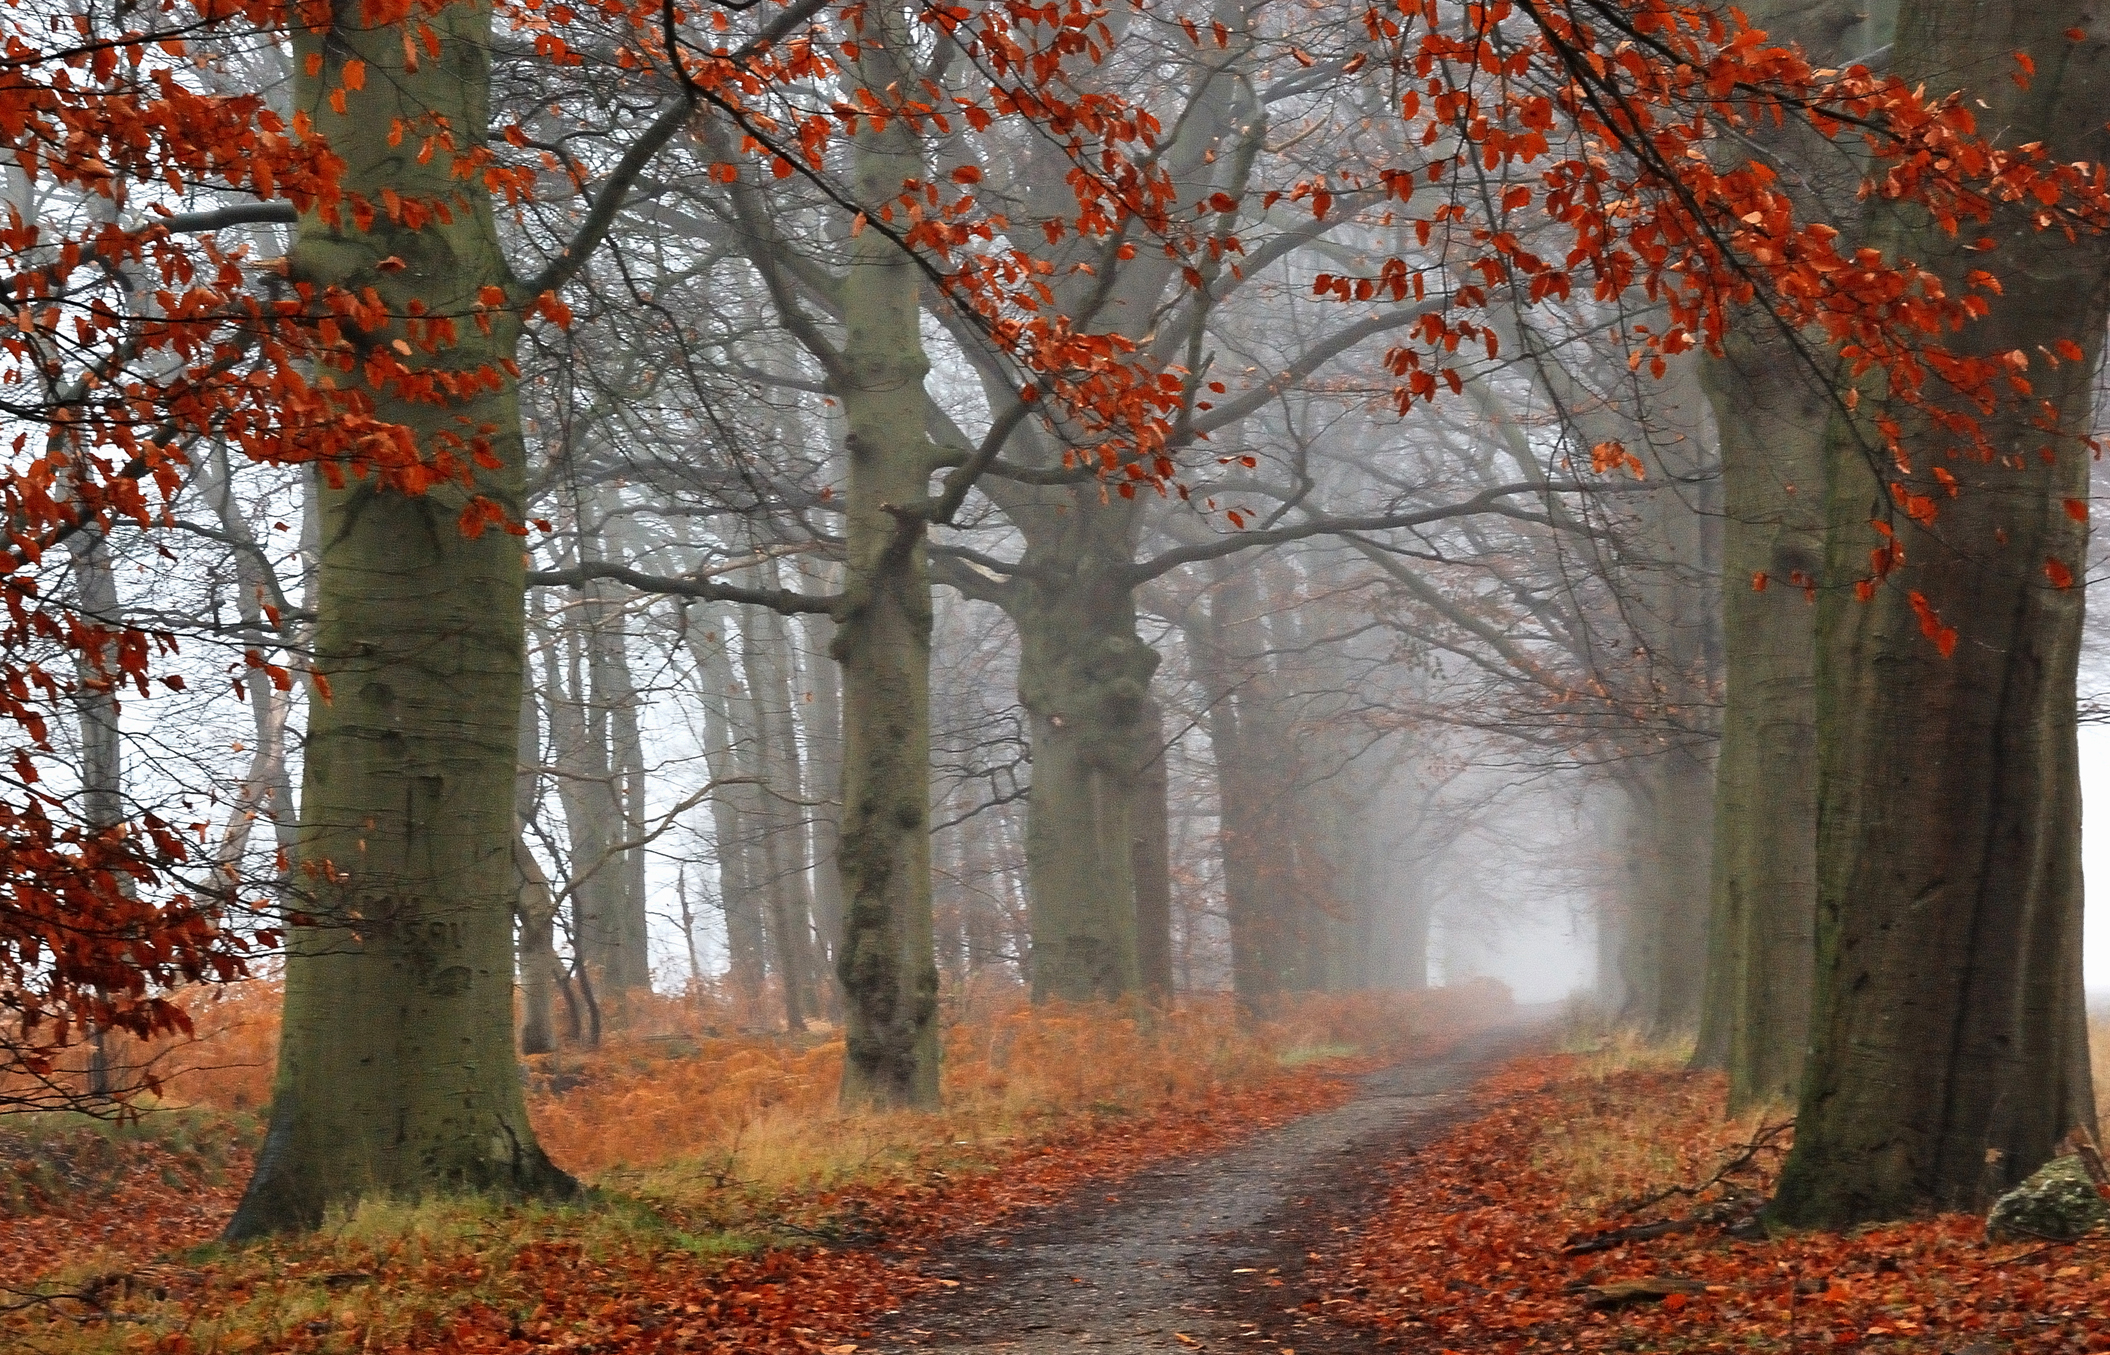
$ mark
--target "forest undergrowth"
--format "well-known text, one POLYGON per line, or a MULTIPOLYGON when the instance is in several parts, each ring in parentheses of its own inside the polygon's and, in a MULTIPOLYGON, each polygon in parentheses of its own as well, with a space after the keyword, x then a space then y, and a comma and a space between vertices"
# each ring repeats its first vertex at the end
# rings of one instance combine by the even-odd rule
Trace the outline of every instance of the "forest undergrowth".
MULTIPOLYGON (((1479 1352, 1696 1351, 1793 1352, 1844 1348, 1883 1354, 2110 1351, 2110 1235, 2070 1243, 1987 1241, 1981 1215, 1956 1214, 1835 1233, 1770 1234, 1752 1219, 1792 1143, 1792 1108, 1781 1105, 1729 1120, 1722 1076, 1684 1071, 1684 1052, 1608 1038, 1595 1049, 1520 1059, 1481 1085, 1473 1117, 1396 1165, 1399 1180, 1379 1211, 1327 1262, 1311 1308, 1410 1351, 1479 1352)), ((2110 1019, 2092 1024, 2097 1068, 2110 1053, 2110 1019)), ((2099 1088, 2100 1112, 2110 1122, 2110 1088, 2099 1088)))
POLYGON ((157 1057, 164 1073, 159 1105, 134 1126, 99 1125, 82 1117, 18 1116, 0 1132, 0 1347, 57 1355, 198 1355, 203 1352, 822 1351, 848 1355, 872 1318, 945 1281, 920 1274, 916 1257, 928 1244, 1173 1156, 1201 1152, 1350 1097, 1353 1073, 1404 1057, 1437 1057, 1500 1014, 1509 998, 1494 984, 1423 993, 1301 998, 1268 1023, 1240 1023, 1227 1002, 1200 1000, 1151 1015, 1091 1006, 1030 1008, 1015 998, 979 1002, 948 1028, 945 1107, 939 1114, 835 1114, 842 1043, 825 1029, 798 1036, 738 1035, 723 1004, 652 999, 633 1007, 621 1039, 528 1061, 532 1114, 545 1148, 595 1192, 581 1207, 371 1202, 306 1239, 228 1249, 214 1241, 246 1181, 273 1048, 270 993, 259 987, 200 1013, 201 1041, 180 1050, 131 1051, 135 1065, 157 1057))

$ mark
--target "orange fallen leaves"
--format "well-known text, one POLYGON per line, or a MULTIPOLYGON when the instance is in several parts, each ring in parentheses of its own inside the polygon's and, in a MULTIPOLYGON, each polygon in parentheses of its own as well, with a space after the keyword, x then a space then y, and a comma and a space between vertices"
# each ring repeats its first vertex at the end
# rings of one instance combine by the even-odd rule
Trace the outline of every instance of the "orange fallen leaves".
POLYGON ((223 1163, 214 1163, 149 1142, 113 1142, 91 1127, 33 1140, 0 1126, 0 1290, 18 1290, 64 1266, 122 1271, 157 1255, 207 1239, 223 1226, 250 1168, 249 1154, 241 1148, 226 1152, 223 1163))
MULTIPOLYGON (((1850 1235, 1815 1233, 1765 1240, 1732 1240, 1716 1228, 1633 1242, 1594 1255, 1562 1256, 1571 1236, 1621 1222, 1576 1202, 1576 1184, 1556 1167, 1563 1143, 1594 1135, 1631 1141, 1634 1124, 1672 1114, 1684 1125, 1675 1142, 1651 1145, 1674 1155, 1686 1184, 1704 1181, 1743 1137, 1722 1118, 1723 1081, 1713 1075, 1630 1071, 1596 1078, 1569 1055, 1521 1061, 1484 1086, 1484 1113, 1415 1155, 1385 1205, 1330 1267, 1323 1297, 1329 1316, 1379 1331, 1386 1343, 1469 1352, 1792 1350, 1845 1347, 1903 1353, 1968 1348, 2075 1353, 2110 1350, 2110 1282, 2104 1245, 2010 1245, 1985 1242, 1981 1218, 1962 1214, 1864 1229, 1850 1235), (1593 1311, 1583 1288, 1671 1275, 1705 1287, 1680 1299, 1593 1311)), ((1640 1193, 1644 1182, 1606 1182, 1614 1190, 1640 1193)), ((1764 1191, 1771 1183, 1762 1173, 1740 1184, 1764 1191)), ((1656 1214, 1683 1214, 1690 1202, 1674 1202, 1656 1214)))
MULTIPOLYGON (((194 1355, 207 1350, 431 1352, 490 1355, 585 1349, 850 1355, 875 1317, 945 1282, 918 1272, 919 1253, 936 1242, 1059 1200, 1087 1182, 1113 1182, 1159 1160, 1205 1151, 1350 1096, 1343 1074, 1407 1052, 1436 1057, 1506 1007, 1507 993, 1488 985, 1421 995, 1317 997, 1290 1004, 1270 1023, 1240 1024, 1226 1000, 1203 999, 1147 1023, 1106 1007, 999 1007, 949 1029, 949 1109, 936 1116, 835 1117, 831 1108, 840 1044, 680 1032, 678 1012, 653 1012, 655 1036, 539 1063, 532 1111, 556 1159, 654 1211, 650 1226, 612 1222, 609 1211, 516 1211, 470 1206, 437 1222, 361 1224, 184 1265, 150 1258, 212 1238, 231 1211, 248 1163, 238 1156, 217 1189, 192 1180, 153 1191, 143 1182, 166 1166, 142 1155, 139 1190, 112 1193, 106 1205, 0 1221, 0 1246, 12 1247, 0 1283, 17 1289, 64 1266, 127 1324, 120 1328, 76 1299, 0 1315, 0 1347, 27 1338, 54 1355, 98 1348, 114 1329, 134 1355, 194 1355), (792 1117, 835 1137, 864 1132, 874 1147, 849 1179, 737 1178, 745 1148, 771 1117, 792 1117), (875 1245, 779 1246, 729 1260, 723 1250, 793 1234, 837 1236, 875 1245), (1287 1068, 1282 1054, 1318 1050, 1326 1061, 1287 1068), (712 1164, 734 1164, 714 1185, 712 1164), (1352 1040, 1364 1057, 1339 1057, 1352 1040)), ((246 1002, 223 1013, 248 1050, 269 1043, 246 1002)), ((246 1079, 215 1083, 200 1072, 191 1089, 219 1084, 246 1096, 246 1079)))

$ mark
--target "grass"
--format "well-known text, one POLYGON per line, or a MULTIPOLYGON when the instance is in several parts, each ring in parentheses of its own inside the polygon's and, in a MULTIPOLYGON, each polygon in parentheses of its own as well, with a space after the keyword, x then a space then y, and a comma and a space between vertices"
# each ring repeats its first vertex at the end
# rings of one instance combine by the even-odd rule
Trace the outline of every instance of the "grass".
POLYGON ((1285 1068, 1296 1068, 1315 1063, 1351 1059, 1360 1056, 1362 1052, 1359 1046, 1343 1044, 1328 1044, 1296 1047, 1284 1050, 1276 1056, 1278 1064, 1285 1068))
POLYGON ((2091 1014, 2090 1027, 2091 1065, 2094 1071, 2094 1087, 2096 1098, 2097 1120, 2103 1131, 2110 1131, 2110 1008, 2098 1007, 2091 1014))
MULTIPOLYGON (((185 1352, 301 1351, 325 1355, 402 1347, 495 1350, 606 1330, 598 1346, 662 1345, 661 1325, 704 1322, 739 1349, 767 1349, 777 1330, 810 1344, 827 1314, 801 1316, 817 1292, 848 1314, 909 1282, 873 1253, 802 1252, 799 1267, 832 1267, 818 1283, 767 1280, 794 1244, 864 1237, 869 1226, 922 1225, 928 1213, 1058 1196, 1082 1174, 1121 1169, 1138 1152, 1176 1152, 1193 1124, 1223 1136, 1251 1123, 1268 1089, 1310 1085, 1315 1064, 1437 1050, 1490 1018, 1507 996, 1489 987, 1422 995, 1309 998, 1262 1024, 1238 1020, 1228 1001, 1198 1001, 1170 1013, 988 1002, 947 1030, 945 1104, 938 1113, 837 1113, 833 1103, 843 1046, 830 1030, 795 1037, 724 1035, 736 1025, 706 1005, 660 1000, 634 1007, 629 1031, 600 1049, 529 1059, 532 1115, 551 1157, 596 1188, 590 1206, 559 1208, 478 1200, 364 1203, 305 1238, 244 1247, 198 1245, 143 1264, 141 1247, 77 1248, 37 1286, 54 1301, 0 1320, 0 1348, 19 1336, 47 1355, 181 1355, 185 1352)), ((92 1134, 156 1136, 173 1151, 217 1152, 222 1185, 190 1236, 207 1237, 232 1201, 255 1129, 217 1104, 254 1104, 255 1085, 233 1060, 199 1058, 200 1076, 167 1078, 166 1095, 201 1103, 130 1127, 41 1126, 57 1142, 92 1134)), ((248 992, 221 1006, 239 1020, 242 1049, 267 1049, 275 1032, 256 1021, 266 995, 248 992)))
MULTIPOLYGON (((311 1236, 236 1247, 206 1243, 162 1264, 109 1271, 92 1258, 55 1276, 46 1292, 92 1296, 103 1311, 93 1320, 51 1324, 40 1347, 67 1355, 133 1355, 143 1347, 226 1352, 297 1350, 326 1354, 416 1346, 475 1309, 518 1327, 543 1307, 551 1272, 628 1270, 743 1255, 750 1249, 737 1239, 692 1236, 635 1203, 561 1208, 472 1198, 412 1203, 376 1200, 333 1215, 311 1236)), ((87 1304, 78 1300, 57 1305, 86 1317, 87 1304)))
MULTIPOLYGON (((1682 1076, 1683 1059, 1644 1056, 1618 1068, 1583 1061, 1575 1070, 1574 1082, 1588 1094, 1589 1113, 1538 1136, 1529 1158, 1530 1166, 1559 1181, 1562 1197, 1584 1212, 1611 1214, 1626 1203, 1677 1184, 1702 1182, 1764 1127, 1785 1118, 1778 1109, 1762 1108, 1731 1120, 1721 1117, 1722 1079, 1717 1075, 1682 1076), (1621 1092, 1637 1075, 1648 1079, 1654 1094, 1636 1099, 1621 1092)), ((1777 1166, 1777 1152, 1767 1156, 1777 1166)))
MULTIPOLYGON (((1066 1136, 1100 1121, 1143 1118, 1175 1108, 1213 1107, 1295 1069, 1359 1056, 1397 1057, 1446 1040, 1485 1018, 1507 995, 1490 988, 1395 996, 1313 996, 1261 1024, 1240 1021, 1227 998, 1195 1000, 1170 1013, 1014 1002, 952 1026, 946 1034, 944 1108, 936 1113, 837 1114, 833 1103, 843 1058, 840 1040, 762 1041, 712 1037, 699 1021, 684 1032, 687 1058, 660 1058, 669 1030, 606 1051, 589 1065, 568 1054, 534 1062, 532 1109, 538 1133, 555 1160, 606 1185, 686 1209, 743 1196, 750 1203, 896 1181, 934 1171, 972 1170, 1019 1146, 1066 1136)), ((663 1013, 662 1024, 679 1028, 681 1014, 663 1013)))
POLYGON ((1718 1075, 1682 1077, 1695 1052, 1693 1039, 1651 1040, 1632 1028, 1618 1025, 1599 1007, 1579 1002, 1567 1013, 1559 1048, 1574 1060, 1567 1075, 1579 1088, 1587 1088, 1592 1112, 1539 1135, 1530 1153, 1529 1165, 1561 1181, 1564 1196, 1583 1210, 1606 1212, 1667 1185, 1704 1179, 1714 1162, 1731 1156, 1762 1127, 1794 1118, 1792 1105, 1758 1106, 1734 1119, 1723 1119, 1718 1105, 1724 1080, 1718 1075), (1620 1089, 1635 1075, 1643 1075, 1657 1091, 1649 1097, 1629 1098, 1620 1089))
POLYGON ((0 1118, 0 1217, 19 1217, 89 1207, 106 1199, 141 1170, 153 1171, 166 1185, 215 1187, 225 1183, 231 1167, 244 1163, 260 1134, 254 1118, 206 1107, 158 1107, 148 1103, 133 1117, 115 1121, 73 1112, 33 1112, 0 1118))

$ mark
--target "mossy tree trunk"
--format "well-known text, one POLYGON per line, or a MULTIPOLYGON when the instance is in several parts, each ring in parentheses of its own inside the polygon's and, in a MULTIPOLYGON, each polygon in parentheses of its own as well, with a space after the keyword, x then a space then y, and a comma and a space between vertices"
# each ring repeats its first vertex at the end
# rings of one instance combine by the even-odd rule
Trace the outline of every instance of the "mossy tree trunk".
MULTIPOLYGON (((329 1209, 370 1197, 482 1190, 514 1196, 567 1196, 577 1188, 540 1150, 528 1120, 512 1044, 513 786, 522 671, 523 558, 518 540, 497 529, 469 538, 456 523, 467 492, 456 486, 409 498, 364 478, 324 490, 315 667, 330 681, 332 699, 313 701, 307 735, 299 854, 311 922, 288 935, 284 1025, 271 1119, 252 1181, 227 1231, 236 1238, 317 1225, 329 1209)), ((346 163, 344 186, 379 201, 384 191, 452 202, 451 214, 412 230, 382 214, 366 232, 302 218, 292 261, 297 275, 318 284, 374 288, 397 317, 415 301, 438 314, 470 313, 483 286, 509 282, 488 199, 477 180, 456 180, 446 153, 423 165, 388 138, 397 118, 416 128, 443 117, 464 150, 483 144, 488 125, 490 12, 483 4, 453 4, 423 15, 441 49, 408 68, 405 30, 360 27, 358 6, 345 0, 328 30, 295 32, 295 96, 346 163), (328 101, 349 59, 364 60, 368 74, 338 116, 328 101)), ((477 471, 476 490, 516 517, 521 509, 523 454, 515 390, 506 380, 450 404, 413 402, 373 389, 378 411, 430 446, 465 420, 488 429, 498 469, 477 471)), ((488 336, 465 324, 461 342, 426 360, 461 369, 495 369, 514 352, 518 325, 502 314, 488 336)), ((401 333, 395 326, 364 341, 386 345, 401 333)))
MULTIPOLYGON (((1724 702, 1715 794, 1707 988, 1695 1065, 1727 1070, 1731 1114, 1760 1103, 1795 1099, 1806 1047, 1815 944, 1816 726, 1814 585, 1823 568, 1824 435, 1833 402, 1834 364, 1817 342, 1798 340, 1762 311, 1752 310, 1701 372, 1720 437, 1724 512, 1723 602, 1724 702)), ((1763 0, 1747 12, 1772 35, 1797 42, 1824 64, 1842 66, 1889 41, 1897 7, 1887 0, 1860 10, 1809 0, 1763 0)), ((1753 132, 1769 152, 1797 167, 1782 180, 1800 211, 1843 225, 1858 215, 1859 165, 1812 128, 1791 124, 1753 132)))
MULTIPOLYGON (((2110 294, 2110 241, 2034 229, 2023 209, 1952 237, 1911 209, 1873 220, 1868 244, 1921 262, 1959 293, 1968 269, 1992 269, 2003 286, 1987 318, 1945 339, 1952 352, 2028 354, 2032 397, 2004 402, 1980 424, 1997 457, 1985 463, 1870 381, 1854 422, 1836 419, 1830 436, 1826 574, 1818 614, 1817 978, 1797 1137, 1771 1212, 1788 1225, 1833 1226, 1978 1205, 2043 1163, 2066 1130, 2094 1120, 2080 960, 2081 890, 2075 689, 2083 596, 2047 577, 2048 560, 2079 571, 2086 535, 2063 501, 2086 499, 2095 383, 2110 294), (1872 518, 1893 522, 1907 553, 1902 571, 1859 602, 1852 584, 1868 570, 1872 518), (1925 530, 1892 509, 1891 479, 1936 499, 1941 515, 1925 530), (1901 421, 1912 472, 1890 467, 1867 421, 1886 414, 1901 421), (1915 593, 1957 634, 1950 658, 1922 630, 1915 593), (2061 338, 2081 345, 2087 359, 2050 366, 2045 348, 2061 338), (1957 478, 1953 499, 1934 478, 1937 467, 1957 478)), ((1981 123, 2009 143, 2043 139, 2056 161, 2104 158, 2103 110, 2110 102, 2110 36, 2089 7, 2066 0, 2034 6, 1909 3, 1900 11, 1893 69, 1909 83, 1971 70, 1981 123), (2034 54, 2036 74, 2026 89, 2007 79, 2014 51, 2034 54)))
MULTIPOLYGON (((939 1094, 938 980, 933 947, 929 787, 930 747, 929 678, 932 608, 926 522, 919 514, 940 459, 924 428, 926 359, 919 331, 920 270, 882 231, 867 228, 856 236, 841 293, 845 332, 839 393, 847 422, 846 589, 831 650, 841 665, 843 710, 842 817, 838 854, 845 906, 838 976, 844 992, 846 1053, 841 1097, 846 1105, 935 1107, 939 1094)), ((852 145, 854 189, 858 202, 879 205, 895 199, 905 181, 926 177, 917 139, 906 119, 894 117, 878 129, 864 122, 852 145)), ((880 98, 907 98, 916 85, 909 23, 902 9, 884 3, 865 12, 857 79, 880 98)))
POLYGON ((1130 570, 1135 513, 1129 505, 1098 507, 1079 504, 1056 522, 1038 523, 1009 596, 1021 639, 1019 694, 1029 716, 1034 763, 1027 833, 1033 996, 1077 1001, 1128 996, 1140 989, 1135 864, 1136 803, 1145 762, 1157 751, 1148 686, 1159 656, 1138 637, 1130 570))
POLYGON ((1823 433, 1830 405, 1830 392, 1784 338, 1753 322, 1706 369, 1721 439, 1725 512, 1723 623, 1726 683, 1722 731, 1716 767, 1707 995, 1696 1062, 1728 1070, 1732 1113, 1756 1103, 1794 1099, 1801 1080, 1814 956, 1816 804, 1815 608, 1806 593, 1822 571, 1823 433))

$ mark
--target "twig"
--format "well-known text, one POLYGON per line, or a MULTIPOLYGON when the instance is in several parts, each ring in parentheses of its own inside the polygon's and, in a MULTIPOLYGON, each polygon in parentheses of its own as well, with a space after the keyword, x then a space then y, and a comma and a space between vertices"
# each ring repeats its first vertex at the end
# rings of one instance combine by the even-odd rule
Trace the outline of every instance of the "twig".
POLYGON ((2084 1168, 2100 1194, 2110 1199, 2110 1168, 2106 1168, 2103 1156, 2091 1133, 2084 1126, 2076 1126, 2066 1135, 2065 1146, 2080 1158, 2084 1168))
POLYGON ((1717 1213, 1710 1211, 1690 1216, 1572 1235, 1562 1250, 1562 1256, 1580 1256, 1612 1249, 1631 1241, 1644 1240, 1690 1231, 1709 1224, 1724 1221, 1717 1213))
POLYGON ((1721 1183, 1728 1177, 1752 1165, 1761 1152, 1778 1150, 1775 1141, 1793 1129, 1795 1123, 1792 1119, 1774 1124, 1761 1126, 1738 1155, 1725 1164, 1706 1181, 1696 1186, 1675 1185, 1635 1201, 1614 1206, 1613 1213, 1629 1215, 1638 1213, 1675 1196, 1694 1198, 1721 1183))

